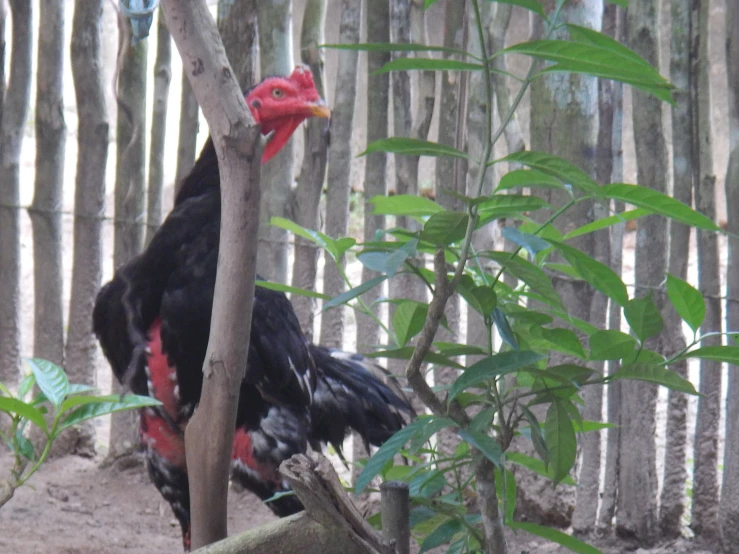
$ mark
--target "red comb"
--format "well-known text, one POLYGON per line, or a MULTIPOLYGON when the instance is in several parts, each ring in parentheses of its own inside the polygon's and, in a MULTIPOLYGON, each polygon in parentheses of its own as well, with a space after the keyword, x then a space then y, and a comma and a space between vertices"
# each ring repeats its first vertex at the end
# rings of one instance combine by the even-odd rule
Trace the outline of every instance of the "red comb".
POLYGON ((303 65, 298 65, 294 70, 289 79, 301 88, 304 89, 315 89, 315 86, 311 71, 308 67, 303 65))

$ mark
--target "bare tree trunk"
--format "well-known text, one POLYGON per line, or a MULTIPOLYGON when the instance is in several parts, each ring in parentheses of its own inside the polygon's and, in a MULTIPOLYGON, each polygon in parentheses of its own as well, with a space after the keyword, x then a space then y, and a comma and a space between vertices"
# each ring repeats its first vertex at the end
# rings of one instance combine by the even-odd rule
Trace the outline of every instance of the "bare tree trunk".
MULTIPOLYGON (((439 101, 439 126, 438 143, 464 149, 464 126, 462 122, 466 119, 467 97, 466 84, 469 72, 444 71, 441 75, 441 95, 439 101)), ((435 186, 437 202, 449 210, 459 211, 463 209, 462 202, 444 191, 466 194, 466 182, 459 175, 461 160, 451 157, 437 157, 435 167, 435 186)), ((467 1, 456 3, 446 3, 444 21, 444 47, 465 50, 467 41, 467 1)), ((460 324, 460 297, 454 294, 447 303, 445 313, 450 333, 441 329, 438 335, 442 340, 454 341, 459 340, 460 324)), ((434 370, 434 381, 436 385, 451 383, 459 375, 456 369, 441 367, 434 370)), ((439 446, 446 452, 453 451, 457 442, 455 434, 448 432, 441 435, 440 442, 446 443, 451 438, 451 443, 439 446)), ((452 57, 445 53, 446 58, 452 57)))
MULTIPOLYGON (((610 531, 615 512, 618 489, 621 399, 621 381, 609 383, 607 390, 607 421, 614 425, 606 431, 606 444, 605 473, 603 483, 603 493, 598 520, 599 531, 610 531)), ((623 182, 623 159, 622 142, 623 112, 623 85, 617 82, 612 82, 612 134, 610 155, 612 159, 610 182, 623 182)), ((612 3, 604 6, 603 32, 623 43, 625 34, 624 11, 612 3)), ((623 240, 625 224, 613 225, 611 232, 611 249, 609 265, 618 275, 622 275, 623 240)), ((611 301, 609 308, 608 329, 620 329, 621 321, 621 307, 611 301)), ((614 374, 620 365, 615 361, 608 363, 608 374, 614 374)), ((622 204, 617 202, 615 212, 622 212, 624 208, 622 204)))
MULTIPOLYGON (((600 496, 600 487, 602 436, 600 431, 583 434, 581 445, 581 459, 575 508, 572 519, 573 530, 580 534, 589 534, 595 530, 600 496)), ((611 181, 614 161, 613 152, 615 101, 612 81, 598 79, 598 110, 599 125, 597 141, 595 175, 598 183, 605 184, 611 181)), ((604 390, 602 385, 593 385, 586 388, 583 393, 585 404, 583 411, 583 419, 590 421, 603 421, 603 396, 604 390)), ((593 233, 593 257, 605 265, 609 264, 612 256, 611 247, 611 228, 606 228, 593 233)), ((590 308, 589 322, 599 328, 607 328, 608 298, 597 290, 593 296, 590 308)), ((602 22, 604 32, 610 36, 614 36, 616 23, 615 10, 616 6, 610 5, 604 7, 602 22)), ((593 208, 595 220, 609 216, 609 202, 596 202, 593 208)), ((602 374, 605 368, 604 362, 593 362, 590 367, 602 374)))
MULTIPOLYGON (((305 128, 304 153, 303 162, 293 204, 293 219, 302 226, 312 229, 319 229, 319 205, 326 173, 327 156, 329 143, 329 129, 326 121, 314 118, 308 121, 305 128)), ((320 97, 325 98, 323 78, 323 58, 318 46, 324 43, 324 24, 326 9, 326 0, 310 0, 306 3, 301 33, 301 61, 310 67, 320 97)), ((314 244, 296 236, 292 281, 292 285, 315 291, 318 259, 318 251, 314 244)), ((312 339, 314 316, 316 309, 316 300, 305 296, 295 295, 291 300, 297 316, 307 337, 312 339)))
MULTIPOLYGON (((441 94, 439 100, 439 123, 438 142, 461 150, 465 148, 469 72, 461 71, 444 71, 441 75, 441 94)), ((462 211, 464 207, 460 200, 448 194, 447 190, 460 194, 466 194, 466 180, 467 166, 462 160, 450 157, 437 157, 436 161, 435 174, 436 201, 449 210, 462 211)), ((446 3, 444 21, 444 46, 463 50, 467 49, 468 35, 468 2, 464 1, 457 3, 446 3)), ((436 336, 441 340, 452 342, 460 342, 461 315, 461 304, 459 295, 454 294, 448 300, 445 311, 449 331, 440 329, 436 336)), ((446 428, 437 435, 437 449, 445 455, 452 455, 460 441, 459 435, 446 428)), ((447 367, 439 367, 434 370, 434 384, 438 386, 452 383, 458 377, 458 370, 447 367)), ((451 57, 445 53, 445 57, 451 57)))
MULTIPOLYGON (((367 144, 388 137, 389 92, 389 74, 372 75, 391 59, 388 52, 367 52, 367 144)), ((387 156, 384 152, 373 152, 366 157, 364 188, 364 237, 365 241, 373 241, 377 231, 382 231, 385 227, 385 217, 372 215, 372 207, 369 202, 372 197, 387 194, 386 178, 387 156)), ((389 0, 366 0, 367 43, 389 43, 389 0)), ((357 345, 360 350, 366 350, 367 346, 379 344, 380 340, 379 327, 370 317, 357 315, 357 345)), ((381 287, 377 287, 361 296, 369 306, 378 299, 381 293, 381 287)), ((362 282, 367 282, 378 275, 364 266, 362 273, 362 282)), ((375 313, 379 315, 379 308, 375 308, 375 313)))
MULTIPOLYGON (((122 37, 130 36, 130 24, 125 20, 119 20, 120 43, 125 47, 122 56, 118 81, 118 107, 116 145, 117 155, 116 164, 115 203, 114 266, 119 267, 142 251, 146 213, 145 206, 145 151, 146 108, 145 104, 147 44, 145 40, 132 45, 122 37)), ((135 431, 135 414, 129 411, 115 413, 111 417, 111 431, 109 449, 109 460, 130 453, 137 439, 135 431)), ((120 390, 114 382, 114 391, 120 390)))
POLYGON ((175 0, 165 0, 162 5, 171 33, 186 66, 196 60, 205 70, 190 75, 193 87, 209 123, 221 170, 222 209, 220 249, 214 295, 210 336, 203 369, 204 379, 201 400, 185 431, 192 518, 192 548, 198 548, 227 536, 227 497, 230 462, 238 400, 232 385, 243 380, 249 346, 257 249, 256 240, 243 240, 244 236, 256 239, 259 216, 261 134, 250 113, 228 62, 214 22, 204 0, 183 3, 175 0))
MULTIPOLYGON (((617 531, 622 536, 634 537, 645 545, 653 544, 658 537, 657 516, 657 491, 655 425, 657 387, 645 383, 623 382, 622 387, 621 438, 619 468, 617 531)), ((660 100, 633 89, 633 120, 639 184, 665 193, 665 175, 669 174, 660 100)), ((663 294, 659 289, 666 270, 667 236, 665 219, 658 216, 650 216, 640 220, 638 227, 635 270, 635 296, 639 298, 655 292, 655 301, 660 308, 664 305, 663 294)), ((628 24, 629 46, 655 67, 659 64, 658 20, 658 0, 630 4, 627 14, 628 24)), ((647 344, 658 352, 664 350, 658 338, 647 344)))
MULTIPOLYGON (((726 437, 724 459, 724 469, 719 510, 720 527, 723 550, 726 554, 730 554, 739 542, 739 443, 736 439, 739 434, 739 376, 736 371, 736 367, 729 367, 726 403, 726 437)), ((739 213, 739 4, 735 2, 727 2, 726 27, 726 60, 728 80, 729 148, 729 159, 725 183, 728 215, 739 213)), ((727 230, 729 234, 728 242, 727 289, 726 311, 727 315, 727 331, 739 330, 739 238, 739 220, 735 217, 729 217, 727 230)))
MULTIPOLYGON (((532 149, 553 153, 575 164, 591 176, 596 177, 597 159, 594 154, 598 145, 598 82, 594 77, 566 75, 557 77, 548 76, 533 83, 531 91, 531 127, 532 149)), ((554 492, 540 476, 520 472, 519 492, 522 511, 530 510, 534 518, 544 524, 566 526, 570 523, 574 506, 574 489, 559 486, 554 492)), ((591 286, 581 281, 571 281, 553 276, 552 282, 570 314, 585 320, 590 319, 594 294, 591 286)), ((562 11, 562 20, 600 30, 602 2, 588 2, 580 5, 566 4, 562 11)), ((593 220, 593 202, 580 202, 554 221, 554 225, 561 229, 574 228, 593 220)), ((595 240, 591 233, 573 240, 572 244, 584 252, 595 255, 595 240)), ((563 205, 569 197, 561 191, 537 192, 555 207, 563 205)), ((572 358, 553 352, 550 356, 550 364, 573 362, 572 358)), ((542 36, 541 25, 538 21, 534 36, 542 36)), ((554 8, 554 1, 544 3, 550 13, 554 8)), ((554 37, 561 37, 564 31, 554 31, 554 37)))
POLYGON ((197 137, 199 129, 199 107, 188 78, 187 73, 191 69, 183 65, 181 89, 179 129, 176 172, 175 177, 175 194, 177 194, 185 177, 189 174, 194 164, 196 151, 197 137))
MULTIPOLYGON (((331 122, 331 136, 327 180, 325 231, 328 236, 337 237, 346 236, 348 229, 350 178, 352 153, 351 149, 357 80, 358 52, 349 50, 339 50, 338 55, 336 81, 331 122)), ((339 42, 343 44, 356 44, 359 40, 362 0, 342 0, 339 42)), ((322 313, 321 320, 320 342, 325 346, 339 348, 343 345, 344 319, 344 307, 338 307, 322 313)), ((343 292, 345 284, 339 271, 329 259, 324 265, 323 293, 335 297, 343 292)))
POLYGON ((44 22, 44 32, 39 35, 35 124, 36 136, 36 165, 33 203, 29 211, 33 228, 34 242, 34 356, 49 360, 62 367, 64 363, 64 340, 62 306, 61 231, 61 214, 66 130, 63 101, 64 6, 55 0, 41 0, 39 19, 44 22))
POLYGON ((220 0, 219 5, 219 28, 227 56, 241 88, 244 92, 257 82, 259 73, 258 62, 258 40, 257 29, 256 0, 220 0))
MULTIPOLYGON (((70 381, 91 385, 96 384, 96 342, 90 326, 92 312, 102 275, 102 250, 101 233, 105 196, 105 171, 108 153, 108 124, 103 81, 101 22, 103 13, 102 0, 77 0, 74 11, 71 50, 71 60, 78 116, 78 150, 76 176, 73 267, 71 279, 71 294, 66 352, 67 371, 70 381)), ((94 452, 94 424, 81 426, 73 452, 78 453, 94 452)))
MULTIPOLYGON (((673 161, 673 197, 688 205, 692 205, 692 183, 693 175, 691 111, 688 92, 690 87, 689 49, 690 45, 690 0, 675 0, 671 5, 671 38, 670 79, 677 87, 674 93, 676 104, 671 108, 673 161)), ((687 399, 685 394, 669 389, 663 486, 660 498, 660 531, 665 538, 678 538, 681 533, 686 494, 687 399)), ((688 251, 685 246, 690 241, 690 228, 672 220, 669 224, 670 234, 669 272, 683 281, 687 277, 688 251)), ((665 314, 665 335, 669 353, 676 353, 682 350, 686 345, 682 330, 682 320, 671 306, 667 306, 665 314)), ((687 361, 682 361, 672 367, 684 378, 688 377, 687 361)))
MULTIPOLYGON (((0 126, 0 217, 0 235, 3 245, 0 249, 0 279, 3 285, 0 289, 0 377, 5 384, 16 382, 20 369, 19 288, 20 270, 19 163, 30 94, 32 59, 32 4, 26 0, 10 0, 12 19, 12 51, 10 75, 7 91, 4 96, 0 126)), ((3 8, 3 26, 4 31, 5 12, 3 8)))
MULTIPOLYGON (((428 95, 423 90, 412 91, 413 85, 412 73, 408 71, 395 71, 391 73, 392 81, 394 136, 409 137, 426 140, 433 110, 434 100, 432 91, 430 107, 427 103, 428 95), (415 98, 416 102, 415 107, 411 101, 415 98)), ((412 42, 412 18, 415 14, 412 0, 390 0, 390 29, 392 42, 404 44, 412 42)), ((419 156, 395 155, 395 188, 397 194, 418 195, 419 156)), ((390 298, 405 298, 425 302, 427 298, 426 290, 422 282, 413 274, 398 274, 389 283, 390 298)), ((414 231, 419 230, 419 225, 413 218, 398 216, 395 220, 396 226, 414 231)), ((389 360, 388 368, 399 376, 405 372, 405 360, 389 360)), ((413 37, 416 43, 427 44, 424 15, 420 14, 419 37, 413 37)), ((432 90, 435 81, 433 72, 425 72, 419 77, 420 89, 427 80, 427 73, 432 74, 430 83, 432 90)), ((410 262, 420 266, 423 262, 423 257, 419 256, 410 262)), ((408 53, 396 52, 393 57, 407 57, 408 53)), ((392 321, 394 309, 390 304, 389 314, 392 321)), ((422 409, 420 404, 415 408, 422 409)))
MULTIPOLYGON (((700 360, 700 380, 694 451, 694 477, 691 527, 695 534, 712 545, 717 543, 719 537, 718 520, 718 442, 722 380, 722 363, 710 360, 700 360)), ((694 77, 690 91, 694 117, 693 124, 693 180, 696 209, 716 221, 715 190, 715 176, 713 172, 711 125, 711 98, 709 77, 710 63, 708 55, 709 23, 709 2, 693 4, 691 32, 693 50, 690 57, 691 73, 694 77)), ((706 316, 701 327, 701 333, 720 332, 722 315, 720 293, 718 238, 716 233, 697 230, 699 288, 705 299, 706 307, 706 316)), ((714 346, 722 344, 720 335, 701 340, 701 346, 714 346)))
MULTIPOLYGON (((389 74, 372 75, 391 59, 388 52, 367 52, 367 144, 388 137, 389 94, 389 74)), ((374 241, 376 232, 385 230, 385 217, 372 215, 372 207, 369 202, 374 196, 387 194, 386 174, 387 156, 385 152, 373 152, 366 157, 364 185, 364 241, 374 241)), ((389 43, 389 0, 365 0, 367 33, 367 43, 389 43)), ((368 316, 357 314, 357 349, 366 352, 370 346, 380 344, 380 328, 376 322, 368 316)), ((377 301, 382 293, 382 285, 369 291, 361 297, 369 307, 377 301)), ((355 433, 354 438, 353 459, 366 455, 359 439, 355 433)), ((362 267, 362 282, 366 282, 377 276, 376 272, 362 267)), ((376 305, 372 309, 376 315, 381 316, 380 307, 376 305)))
POLYGON ((149 160, 149 179, 148 186, 147 223, 145 244, 149 243, 162 221, 162 210, 164 175, 164 150, 169 90, 171 78, 171 38, 161 11, 158 16, 157 35, 157 50, 154 68, 154 95, 151 130, 151 140, 149 160))
MULTIPOLYGON (((293 179, 294 141, 292 137, 283 148, 262 169, 262 182, 266 184, 262 200, 259 239, 258 270, 263 277, 282 283, 288 283, 288 251, 287 232, 271 225, 269 221, 274 216, 284 217, 288 215, 293 179)), ((281 2, 257 2, 258 27, 263 31, 259 33, 260 66, 261 75, 289 75, 293 69, 292 46, 292 0, 285 0, 281 2)))

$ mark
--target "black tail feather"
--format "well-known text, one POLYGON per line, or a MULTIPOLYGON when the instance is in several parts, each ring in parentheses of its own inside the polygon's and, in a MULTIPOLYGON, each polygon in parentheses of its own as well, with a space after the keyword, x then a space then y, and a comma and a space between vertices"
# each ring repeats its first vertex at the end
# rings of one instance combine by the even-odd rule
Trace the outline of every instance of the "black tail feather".
POLYGON ((342 442, 350 430, 356 431, 362 438, 368 451, 370 445, 379 446, 404 426, 415 414, 408 400, 391 374, 372 361, 358 354, 351 354, 311 344, 311 354, 316 364, 318 376, 311 413, 312 425, 312 440, 331 444, 340 454, 342 442))

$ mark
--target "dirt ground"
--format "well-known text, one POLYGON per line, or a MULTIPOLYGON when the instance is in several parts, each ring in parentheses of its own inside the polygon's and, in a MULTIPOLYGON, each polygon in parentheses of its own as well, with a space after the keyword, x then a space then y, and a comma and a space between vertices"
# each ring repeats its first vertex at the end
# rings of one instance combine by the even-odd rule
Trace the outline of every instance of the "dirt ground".
MULTIPOLYGON (((153 554, 182 552, 180 529, 168 506, 151 483, 143 463, 113 465, 103 469, 99 460, 69 457, 52 461, 33 476, 29 485, 17 490, 15 497, 0 510, 0 554, 153 554)), ((239 492, 232 489, 229 494, 229 533, 234 534, 271 521, 274 517, 258 498, 247 492, 239 492)), ((639 554, 710 554, 684 541, 662 545, 654 550, 636 550, 625 543, 608 541, 597 544, 604 554, 624 554, 628 552, 639 554)), ((562 554, 569 551, 523 533, 509 536, 509 554, 562 554)), ((6 471, 11 459, 5 456, 0 459, 0 471, 6 471)))

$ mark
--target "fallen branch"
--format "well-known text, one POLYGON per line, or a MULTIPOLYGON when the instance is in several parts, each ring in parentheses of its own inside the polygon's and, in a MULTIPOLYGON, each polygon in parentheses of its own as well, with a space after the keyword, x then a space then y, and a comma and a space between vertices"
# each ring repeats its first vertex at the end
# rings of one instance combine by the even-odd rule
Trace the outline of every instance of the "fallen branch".
POLYGON ((292 457, 281 465, 280 472, 289 482, 298 497, 306 508, 305 512, 281 519, 218 542, 197 551, 193 554, 271 554, 277 552, 298 552, 302 554, 394 554, 396 549, 366 522, 345 491, 331 463, 320 454, 313 454, 309 457, 301 454, 292 457))

